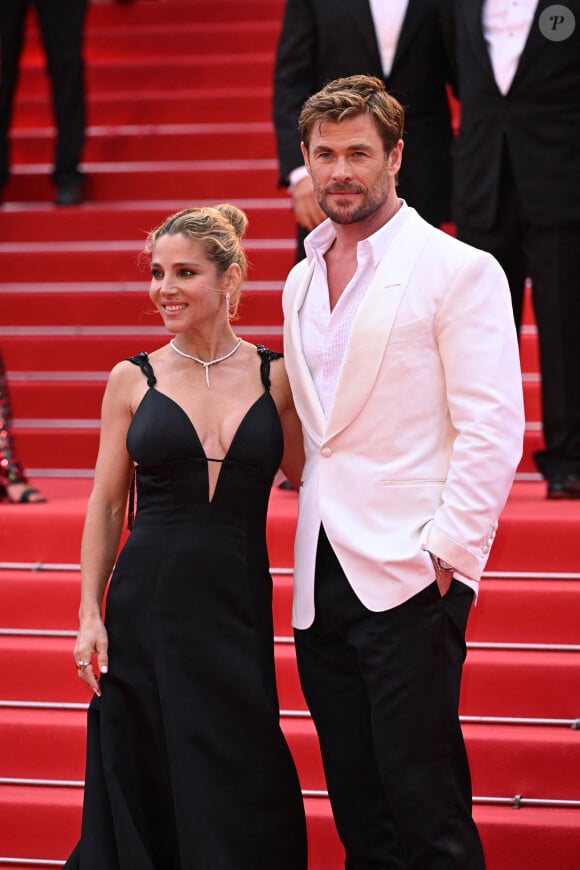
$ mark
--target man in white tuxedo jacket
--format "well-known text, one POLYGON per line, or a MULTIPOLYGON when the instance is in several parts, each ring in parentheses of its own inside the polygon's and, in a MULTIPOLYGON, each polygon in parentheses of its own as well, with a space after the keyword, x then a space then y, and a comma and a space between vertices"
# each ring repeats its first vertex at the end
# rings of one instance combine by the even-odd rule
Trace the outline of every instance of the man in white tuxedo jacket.
POLYGON ((507 281, 495 259, 434 229, 397 196, 395 179, 402 160, 404 112, 377 77, 353 76, 333 81, 305 102, 300 118, 303 154, 320 205, 329 218, 306 238, 307 258, 293 268, 284 289, 285 359, 297 410, 303 425, 306 458, 301 489, 295 549, 293 621, 301 683, 318 732, 335 823, 345 848, 347 870, 406 868, 416 870, 480 870, 485 866, 481 844, 471 813, 471 782, 457 711, 467 618, 522 451, 524 419, 518 348, 507 281))

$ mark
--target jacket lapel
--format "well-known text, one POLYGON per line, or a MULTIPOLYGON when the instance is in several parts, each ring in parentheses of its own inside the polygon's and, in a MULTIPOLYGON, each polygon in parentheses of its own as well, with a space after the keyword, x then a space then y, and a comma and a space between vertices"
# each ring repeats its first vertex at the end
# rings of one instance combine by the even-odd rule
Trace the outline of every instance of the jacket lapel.
POLYGON ((395 70, 405 52, 411 46, 416 31, 424 19, 426 8, 431 0, 409 0, 406 12, 403 21, 391 67, 390 78, 395 70))
POLYGON ((537 62, 537 56, 542 46, 545 42, 545 37, 541 34, 538 23, 540 15, 548 6, 552 5, 551 0, 539 0, 533 18, 525 45, 511 85, 510 90, 518 85, 519 79, 525 76, 527 70, 537 62))
MULTIPOLYGON (((462 0, 462 3, 456 3, 457 14, 463 16, 465 20, 465 31, 470 39, 473 51, 473 56, 477 59, 480 64, 484 66, 488 77, 496 88, 497 88, 488 49, 485 40, 483 29, 483 4, 484 0, 462 0)), ((456 31, 460 32, 462 28, 458 27, 456 31)))
POLYGON ((432 227, 412 212, 393 242, 388 252, 381 261, 356 315, 340 370, 334 398, 327 423, 325 439, 330 439, 347 426, 356 418, 367 401, 375 383, 399 306, 415 267, 432 227))
MULTIPOLYGON (((381 64, 378 43, 372 15, 368 0, 356 0, 355 4, 350 1, 346 3, 346 9, 341 11, 339 7, 333 8, 332 14, 342 14, 342 20, 355 30, 359 32, 361 44, 364 48, 365 55, 368 59, 369 69, 381 69, 381 64)), ((344 33, 348 32, 345 27, 344 33)))

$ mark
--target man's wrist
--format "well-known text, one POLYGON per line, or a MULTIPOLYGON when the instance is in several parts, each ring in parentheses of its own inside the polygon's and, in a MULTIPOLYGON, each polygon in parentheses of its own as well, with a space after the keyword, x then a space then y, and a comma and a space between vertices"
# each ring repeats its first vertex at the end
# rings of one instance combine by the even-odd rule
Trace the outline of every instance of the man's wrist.
POLYGON ((305 166, 301 166, 291 171, 288 176, 288 189, 289 193, 293 193, 296 187, 302 180, 308 176, 308 172, 305 166))

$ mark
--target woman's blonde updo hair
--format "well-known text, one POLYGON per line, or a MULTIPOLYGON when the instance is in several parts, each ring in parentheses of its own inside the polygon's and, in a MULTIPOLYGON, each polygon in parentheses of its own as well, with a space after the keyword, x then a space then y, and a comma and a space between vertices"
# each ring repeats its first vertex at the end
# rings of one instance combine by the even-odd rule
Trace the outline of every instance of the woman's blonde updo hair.
POLYGON ((241 279, 230 291, 229 317, 235 317, 238 308, 242 284, 247 275, 248 265, 246 255, 240 243, 248 224, 248 218, 242 210, 228 202, 211 207, 200 207, 185 209, 170 216, 158 227, 150 232, 147 238, 145 252, 150 257, 159 238, 165 235, 176 235, 181 234, 193 241, 201 243, 208 258, 215 263, 216 267, 220 273, 225 273, 230 266, 235 263, 241 268, 241 279))

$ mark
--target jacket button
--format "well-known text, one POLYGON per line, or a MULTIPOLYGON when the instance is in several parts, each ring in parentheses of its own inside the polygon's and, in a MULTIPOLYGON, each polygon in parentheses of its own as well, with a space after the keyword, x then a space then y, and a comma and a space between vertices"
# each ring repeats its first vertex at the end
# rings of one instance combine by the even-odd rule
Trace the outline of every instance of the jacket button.
POLYGON ((332 454, 333 450, 329 447, 325 447, 321 449, 321 456, 325 458, 329 458, 332 454))

